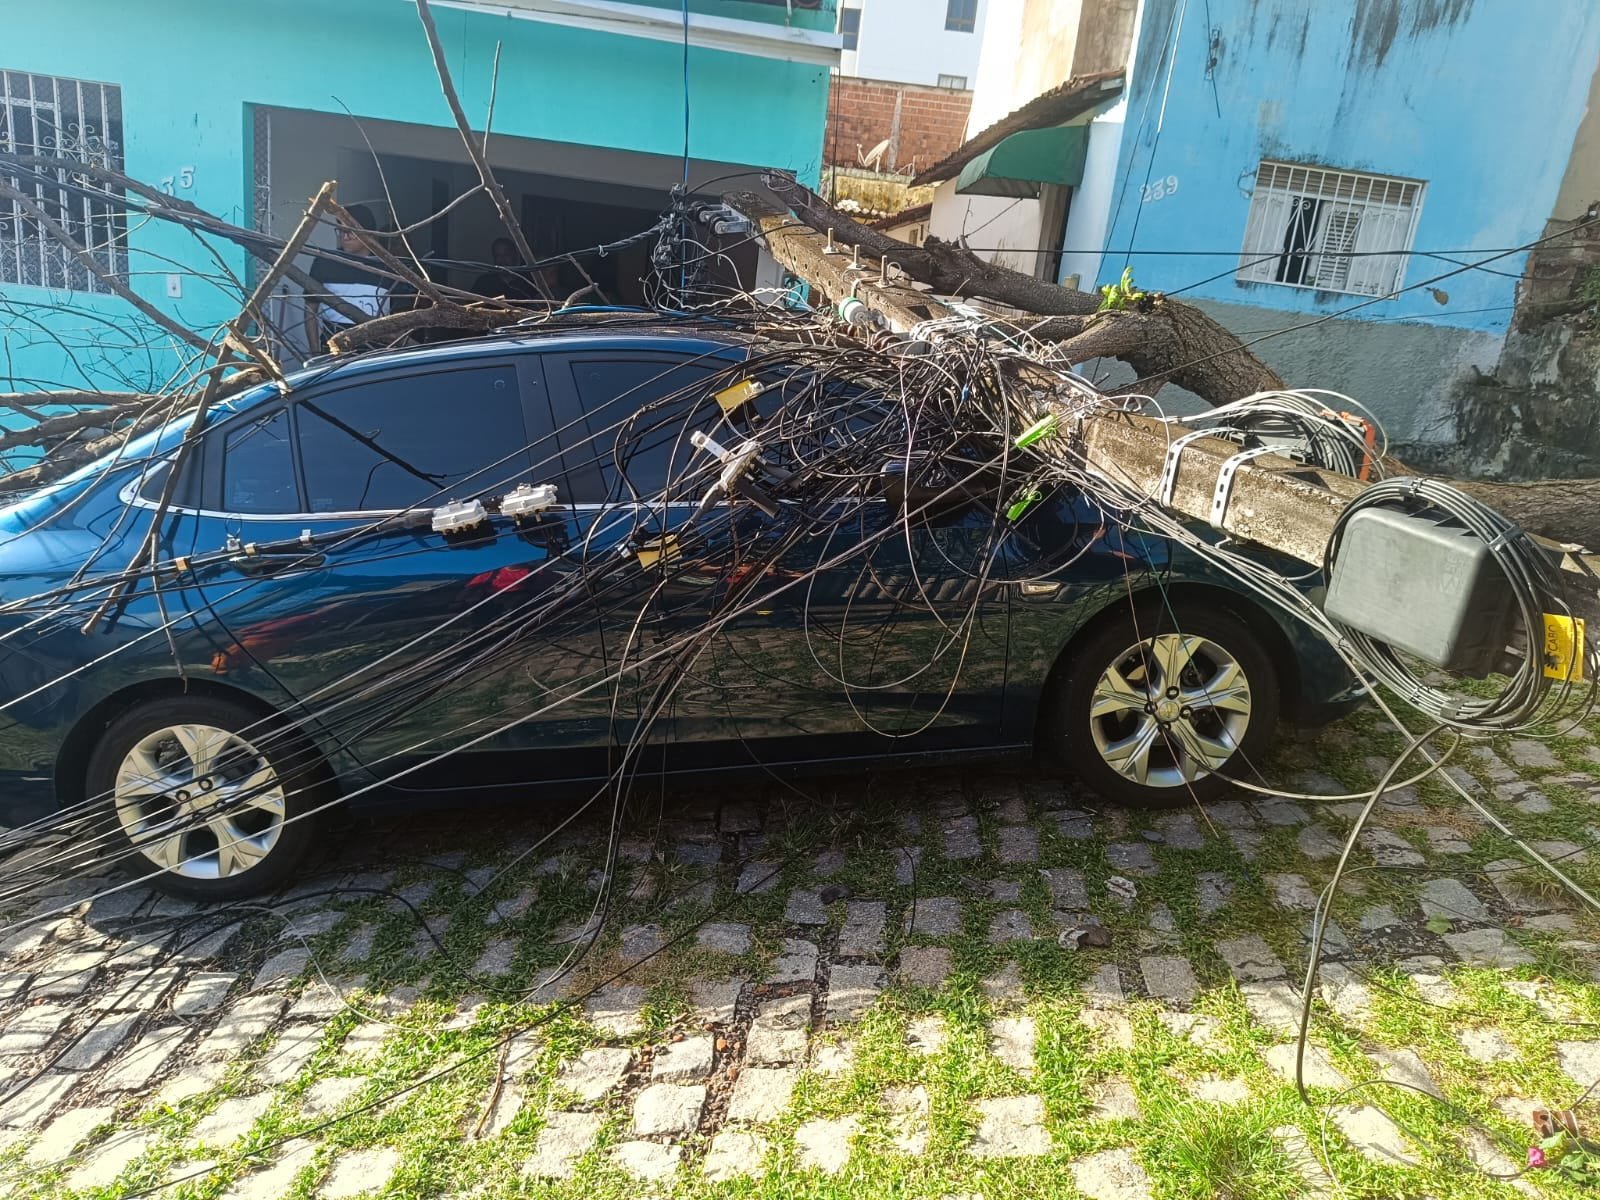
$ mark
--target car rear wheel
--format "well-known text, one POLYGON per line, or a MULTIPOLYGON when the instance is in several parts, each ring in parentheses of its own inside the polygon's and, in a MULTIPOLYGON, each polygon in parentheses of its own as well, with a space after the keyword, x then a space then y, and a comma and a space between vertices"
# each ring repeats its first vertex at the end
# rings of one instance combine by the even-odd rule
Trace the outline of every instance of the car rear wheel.
POLYGON ((289 876, 315 840, 318 809, 328 798, 325 769, 316 753, 299 733, 234 700, 188 695, 142 702, 111 722, 91 754, 86 773, 87 795, 100 803, 129 868, 139 876, 160 869, 151 882, 164 891, 197 899, 232 900, 274 888, 289 876))
POLYGON ((1247 777, 1272 740, 1279 716, 1279 681, 1269 652, 1244 623, 1224 611, 1179 601, 1171 606, 1150 602, 1100 628, 1081 645, 1074 647, 1052 720, 1070 766, 1096 793, 1131 805, 1152 806, 1216 798, 1229 790, 1228 776, 1247 777))

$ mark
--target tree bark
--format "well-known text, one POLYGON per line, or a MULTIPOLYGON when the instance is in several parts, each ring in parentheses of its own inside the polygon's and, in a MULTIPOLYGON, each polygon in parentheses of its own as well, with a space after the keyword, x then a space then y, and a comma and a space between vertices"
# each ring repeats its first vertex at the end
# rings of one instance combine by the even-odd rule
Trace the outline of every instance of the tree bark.
POLYGON ((1128 362, 1141 376, 1130 390, 1154 391, 1170 380, 1216 405, 1261 391, 1283 389, 1284 380, 1240 344, 1237 337, 1198 308, 1156 293, 1138 307, 1101 313, 1102 296, 1057 285, 984 261, 965 247, 930 237, 919 249, 864 226, 792 180, 769 176, 768 183, 808 227, 834 236, 835 241, 898 265, 907 275, 942 294, 983 298, 1045 317, 1088 317, 1088 324, 1030 325, 1030 332, 1041 338, 1063 337, 1073 363, 1100 356, 1128 362))
POLYGON ((1467 479, 1451 479, 1450 484, 1493 508, 1531 533, 1565 543, 1575 543, 1591 548, 1600 547, 1600 479, 1549 480, 1526 482, 1509 482, 1467 479))
POLYGON ((329 338, 329 347, 334 353, 341 354, 386 343, 419 329, 447 329, 468 332, 485 332, 512 324, 534 314, 537 310, 504 307, 494 308, 481 306, 461 307, 451 305, 415 309, 374 318, 342 330, 329 338))

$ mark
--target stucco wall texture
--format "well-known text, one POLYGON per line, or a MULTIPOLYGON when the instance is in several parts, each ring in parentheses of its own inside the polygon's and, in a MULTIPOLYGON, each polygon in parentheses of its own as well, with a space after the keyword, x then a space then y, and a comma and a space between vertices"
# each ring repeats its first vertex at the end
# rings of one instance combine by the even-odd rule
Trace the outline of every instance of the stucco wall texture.
MULTIPOLYGON (((1277 285, 1236 283, 1232 269, 1242 245, 1256 170, 1263 159, 1422 180, 1426 185, 1404 285, 1411 287, 1470 261, 1536 240, 1555 206, 1600 54, 1600 5, 1554 0, 1531 5, 1524 0, 1356 0, 1211 0, 1209 31, 1196 6, 1177 0, 1145 0, 1101 282, 1120 274, 1128 249, 1140 285, 1202 299, 1315 315, 1340 312, 1362 298, 1277 285), (1146 177, 1178 185, 1140 191, 1146 177), (1157 251, 1207 252, 1162 258, 1157 251)), ((1363 318, 1417 319, 1467 330, 1504 333, 1525 255, 1516 252, 1489 264, 1496 273, 1470 271, 1362 309, 1363 318)))

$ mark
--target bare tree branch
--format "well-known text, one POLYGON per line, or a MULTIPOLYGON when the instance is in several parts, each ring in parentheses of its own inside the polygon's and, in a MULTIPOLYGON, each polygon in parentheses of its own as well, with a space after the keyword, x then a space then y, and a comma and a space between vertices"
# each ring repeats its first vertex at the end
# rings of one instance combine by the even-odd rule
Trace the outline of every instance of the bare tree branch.
POLYGON ((158 398, 154 396, 141 396, 134 400, 99 408, 43 418, 25 429, 0 431, 0 450, 22 445, 45 446, 65 436, 100 427, 113 426, 125 418, 143 413, 158 398))
POLYGON ((21 393, 0 393, 0 407, 10 408, 29 413, 33 407, 82 406, 113 407, 132 402, 148 401, 151 397, 145 393, 116 391, 59 390, 21 393))
MULTIPOLYGON (((283 239, 234 225, 203 211, 192 203, 166 194, 123 173, 97 164, 59 157, 0 153, 0 164, 78 174, 100 180, 110 188, 132 192, 149 202, 136 208, 141 214, 196 231, 213 235, 237 245, 263 263, 270 265, 284 244, 283 239)), ((284 276, 305 291, 316 292, 324 289, 307 271, 291 264, 283 269, 284 276)), ((350 321, 361 321, 367 314, 337 296, 326 296, 321 302, 350 321)), ((75 184, 55 184, 120 206, 126 203, 125 197, 75 184)))
POLYGON ((421 329, 449 329, 467 332, 484 332, 515 323, 533 314, 530 310, 507 307, 461 306, 450 304, 386 315, 341 330, 329 339, 329 347, 336 354, 344 354, 359 349, 390 343, 408 333, 421 329))
POLYGON ((116 294, 165 331, 192 347, 209 355, 212 344, 176 322, 132 291, 115 275, 106 269, 70 234, 35 203, 31 197, 11 185, 7 180, 0 178, 0 196, 11 200, 65 248, 92 274, 116 294))
MULTIPOLYGON (((490 168, 484 151, 476 143, 452 80, 428 0, 416 0, 417 9, 427 38, 440 84, 468 154, 478 171, 480 179, 490 196, 524 264, 534 263, 535 256, 514 214, 507 196, 490 168)), ((554 299, 547 288, 535 273, 530 279, 544 300, 554 299)))

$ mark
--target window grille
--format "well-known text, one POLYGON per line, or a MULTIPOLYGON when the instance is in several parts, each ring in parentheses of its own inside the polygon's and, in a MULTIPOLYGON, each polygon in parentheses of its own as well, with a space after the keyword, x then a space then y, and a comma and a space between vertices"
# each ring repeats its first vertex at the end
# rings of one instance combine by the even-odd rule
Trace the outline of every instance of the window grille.
POLYGON ((1264 283, 1368 296, 1386 296, 1400 288, 1414 236, 1424 185, 1418 181, 1262 161, 1259 167, 1236 277, 1241 282, 1264 283))
POLYGON ((947 0, 947 11, 945 25, 946 31, 974 32, 975 28, 978 0, 947 0))
POLYGON ((967 89, 967 77, 963 75, 945 74, 938 74, 937 87, 961 90, 967 89))
MULTIPOLYGON (((123 167, 123 121, 118 86, 0 69, 0 152, 71 159, 120 171, 123 167)), ((75 189, 108 190, 103 180, 66 169, 4 172, 0 175, 66 230, 109 274, 127 275, 126 212, 110 195, 103 199, 75 189)), ((110 289, 12 200, 0 200, 0 283, 108 293, 110 289)))

